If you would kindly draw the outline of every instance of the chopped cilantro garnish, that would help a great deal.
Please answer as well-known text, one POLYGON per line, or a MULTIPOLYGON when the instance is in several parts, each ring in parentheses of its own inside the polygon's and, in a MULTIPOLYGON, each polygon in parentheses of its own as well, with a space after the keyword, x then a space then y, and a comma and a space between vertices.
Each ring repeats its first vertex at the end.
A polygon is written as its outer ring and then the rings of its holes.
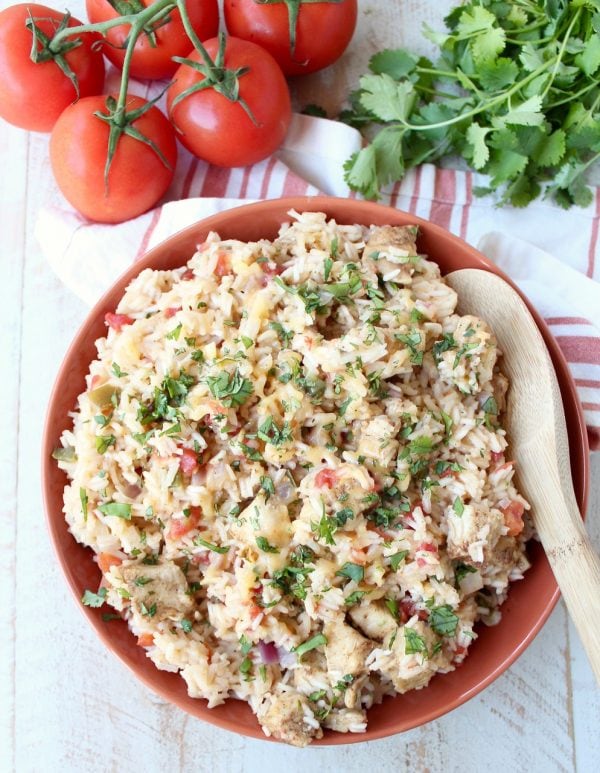
POLYGON ((107 594, 107 587, 101 587, 96 594, 91 591, 86 589, 83 594, 81 600, 84 605, 94 608, 99 608, 104 604, 107 594))
POLYGON ((478 347, 480 345, 477 343, 467 343, 462 346, 458 351, 455 357, 453 364, 453 370, 457 367, 462 357, 466 354, 469 358, 468 352, 478 347))
POLYGON ((328 641, 325 635, 320 633, 310 639, 294 648, 291 651, 296 653, 299 659, 308 652, 323 645, 326 645, 328 641))
POLYGON ((410 360, 413 364, 422 365, 423 361, 423 351, 418 349, 418 345, 422 342, 422 338, 420 332, 414 329, 410 334, 395 334, 394 338, 407 346, 411 352, 410 356, 410 360))
POLYGON ((409 552, 408 550, 403 550, 389 556, 391 566, 393 571, 397 571, 400 565, 405 559, 408 556, 409 552))
POLYGON ((434 358, 436 362, 439 362, 443 353, 451 349, 453 349, 457 346, 453 335, 450 333, 443 335, 442 339, 435 342, 432 348, 434 358))
POLYGON ((219 554, 224 554, 228 552, 231 546, 218 546, 199 537, 196 537, 193 542, 197 546, 202 546, 210 550, 219 554))
POLYGON ((397 621, 399 620, 400 616, 398 605, 396 599, 391 598, 387 598, 383 601, 385 601, 385 605, 388 610, 394 619, 397 621))
POLYGON ((461 498, 457 496, 454 501, 452 506, 455 513, 460 517, 464 514, 464 505, 461 498))
POLYGON ((236 368, 233 374, 223 371, 217 376, 208 376, 207 383, 211 392, 215 398, 221 401, 224 406, 229 407, 243 405, 246 401, 253 391, 253 386, 251 381, 241 375, 240 371, 236 368))
MULTIPOLYGON (((240 445, 245 456, 251 461, 263 461, 264 459, 260 451, 244 443, 240 442, 240 445)), ((232 462, 232 468, 236 462, 232 462)), ((239 467, 239 461, 238 465, 237 470, 239 467)))
POLYGON ((108 449, 110 447, 116 445, 116 437, 113 435, 105 435, 103 436, 96 436, 95 443, 96 449, 100 454, 104 454, 108 449))
POLYGON ((461 582, 465 576, 471 573, 475 573, 477 570, 476 568, 468 564, 462 563, 464 562, 460 562, 455 565, 454 572, 456 585, 459 586, 461 582))
POLYGON ((336 524, 340 527, 344 526, 346 522, 350 519, 354 518, 354 512, 351 508, 345 507, 335 513, 334 517, 336 524))
POLYGON ((190 633, 192 631, 193 625, 191 621, 187 619, 183 618, 180 622, 182 630, 186 633, 190 633))
POLYGON ((278 548, 274 546, 269 543, 268 539, 262 536, 258 536, 256 539, 256 543, 260 550, 267 553, 272 553, 277 554, 280 552, 278 548))
POLYGON ((261 488, 264 492, 265 500, 266 501, 273 495, 275 494, 275 489, 273 481, 270 476, 261 476, 260 480, 260 484, 261 488))
POLYGON ((333 265, 333 261, 330 257, 326 257, 324 261, 324 282, 328 282, 333 265))
POLYGON ((129 374, 121 370, 120 366, 115 362, 112 363, 112 367, 111 369, 114 375, 118 378, 124 377, 128 375, 129 374))
POLYGON ((178 340, 182 329, 182 323, 179 323, 173 330, 168 333, 167 332, 166 338, 172 340, 178 340))
POLYGON ((429 625, 438 634, 444 636, 455 636, 459 620, 458 616, 453 611, 451 606, 447 604, 431 608, 429 619, 429 625))
POLYGON ((358 603, 366 595, 366 591, 361 591, 357 590, 345 598, 345 604, 349 606, 358 603))
POLYGON ((272 416, 268 416, 261 424, 258 428, 257 434, 258 438, 275 446, 282 445, 292 439, 292 430, 288 420, 284 421, 280 429, 272 416))
POLYGON ((155 616, 157 609, 156 603, 153 603, 149 608, 143 601, 140 606, 140 610, 143 615, 151 618, 155 616))
POLYGON ((335 574, 338 576, 346 577, 355 582, 358 583, 362 581, 364 577, 364 567, 355 563, 347 562, 335 574))
POLYGON ((82 512, 85 521, 87 521, 88 511, 88 501, 89 503, 87 492, 85 488, 80 488, 79 492, 82 512))
POLYGON ((99 510, 105 515, 118 517, 127 520, 131 520, 131 505, 129 504, 113 502, 110 502, 99 506, 99 510))
POLYGON ((425 639, 412 628, 408 627, 404 627, 405 645, 405 654, 427 653, 427 649, 425 639))

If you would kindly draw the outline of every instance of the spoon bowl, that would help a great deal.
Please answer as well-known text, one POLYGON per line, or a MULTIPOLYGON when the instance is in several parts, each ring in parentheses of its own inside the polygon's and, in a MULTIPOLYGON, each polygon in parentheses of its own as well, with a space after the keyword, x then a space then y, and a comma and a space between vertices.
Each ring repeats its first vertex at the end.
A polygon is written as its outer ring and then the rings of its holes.
POLYGON ((594 551, 584 527, 576 501, 571 478, 567 428, 560 391, 554 368, 540 331, 522 299, 512 287, 500 277, 489 272, 476 269, 461 269, 447 275, 448 284, 458 293, 458 308, 461 313, 472 313, 484 319, 493 330, 503 355, 503 370, 511 381, 505 421, 511 445, 511 456, 516 462, 521 489, 531 504, 534 524, 572 619, 578 631, 597 679, 600 684, 600 560, 594 551))

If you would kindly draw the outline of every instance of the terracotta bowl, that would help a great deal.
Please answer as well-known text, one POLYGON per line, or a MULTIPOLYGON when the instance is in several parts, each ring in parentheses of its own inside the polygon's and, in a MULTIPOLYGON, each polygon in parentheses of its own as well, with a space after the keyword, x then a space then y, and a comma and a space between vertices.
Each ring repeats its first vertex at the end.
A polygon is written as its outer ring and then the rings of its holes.
MULTIPOLYGON (((70 425, 68 413, 74 408, 78 394, 85 389, 84 377, 96 353, 94 341, 105 334, 104 313, 115 309, 129 282, 144 268, 169 269, 183 265, 210 231, 217 231, 221 237, 248 240, 274 238, 289 209, 323 211, 341 223, 420 225, 419 250, 438 262, 443 273, 460 268, 479 268, 506 277, 486 258, 460 239, 439 227, 412 215, 375 204, 346 199, 296 197, 247 205, 211 216, 169 238, 133 265, 96 304, 75 337, 60 368, 50 400, 43 444, 43 488, 47 522, 59 561, 79 607, 104 644, 122 660, 150 689, 190 714, 225 729, 251 737, 265 737, 246 703, 232 700, 210 711, 205 701, 188 697, 182 677, 156 669, 122 620, 102 621, 102 610, 85 608, 78 602, 85 588, 97 588, 101 576, 91 551, 76 543, 68 530, 62 512, 62 494, 67 477, 50 458, 63 429, 70 425)), ((502 620, 496 628, 478 627, 479 636, 463 665, 451 674, 436 676, 425 689, 388 699, 368 712, 368 726, 365 734, 341 734, 329 731, 317 744, 324 745, 355 743, 385 737, 424 724, 457 707, 482 690, 508 668, 533 640, 557 602, 559 592, 541 546, 535 542, 528 551, 533 564, 523 580, 514 584, 502 609, 502 620)), ((568 425, 572 476, 580 511, 585 513, 589 471, 587 438, 582 411, 564 358, 540 316, 529 306, 546 342, 558 376, 568 425)))

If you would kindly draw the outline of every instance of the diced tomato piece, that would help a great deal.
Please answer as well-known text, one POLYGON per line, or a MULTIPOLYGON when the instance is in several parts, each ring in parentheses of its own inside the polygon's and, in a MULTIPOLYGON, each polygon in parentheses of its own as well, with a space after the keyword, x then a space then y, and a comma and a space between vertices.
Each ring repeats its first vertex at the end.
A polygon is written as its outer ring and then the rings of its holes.
POLYGON ((169 533, 171 538, 176 539, 186 534, 190 531, 197 528, 201 518, 202 512, 201 507, 189 507, 190 512, 189 515, 182 519, 174 519, 171 523, 169 533))
POLYGON ((198 469, 199 465, 197 453, 192 449, 185 447, 182 450, 182 454, 179 463, 181 471, 186 475, 190 476, 198 469))
POLYGON ((218 256, 216 265, 214 271, 215 275, 221 277, 231 274, 232 272, 230 261, 229 254, 225 252, 221 252, 218 256))
POLYGON ((108 572, 111 566, 117 566, 122 563, 122 559, 109 553, 103 552, 98 554, 98 563, 99 567, 103 573, 108 572))
POLYGON ((417 548, 417 550, 429 552, 433 553, 437 553, 438 548, 435 544, 427 542, 423 543, 420 543, 417 548))
POLYGON ((151 633, 143 633, 137 638, 137 642, 138 646, 145 647, 149 647, 153 646, 154 642, 154 635, 151 633))
POLYGON ((165 311, 165 317, 167 318, 171 318, 178 312, 182 310, 182 307, 168 307, 165 311))
POLYGON ((194 279, 195 275, 193 270, 191 269, 187 269, 182 275, 181 279, 185 281, 188 281, 194 279))
POLYGON ((274 276, 279 275, 284 271, 284 267, 280 265, 268 262, 259 264, 264 274, 268 275, 270 277, 274 276))
POLYGON ((250 616, 252 620, 255 620, 257 617, 263 613, 263 609, 256 604, 252 604, 250 608, 250 616))
POLYGON ((403 624, 416 614, 419 620, 425 620, 428 618, 428 614, 427 610, 418 610, 413 600, 407 596, 399 602, 399 606, 401 617, 401 623, 403 624))
POLYGON ((334 487, 337 484, 338 480, 337 474, 335 470, 327 468, 324 468, 318 472, 315 478, 315 482, 317 487, 321 488, 326 487, 330 489, 334 487))
POLYGON ((504 451, 498 452, 491 451, 491 461, 495 464, 496 464, 502 459, 504 455, 504 451))
POLYGON ((92 390, 99 385, 102 379, 103 378, 99 375, 94 375, 91 380, 90 385, 90 390, 92 390))
POLYGON ((521 533, 524 527, 523 519, 524 507, 522 503, 517 501, 511 501, 507 506, 501 509, 503 516, 505 525, 508 527, 508 536, 516 536, 521 533))
POLYGON ((133 324, 135 320, 127 315, 108 312, 105 315, 105 322, 110 328, 114 329, 118 332, 120 332, 122 328, 127 325, 133 324))

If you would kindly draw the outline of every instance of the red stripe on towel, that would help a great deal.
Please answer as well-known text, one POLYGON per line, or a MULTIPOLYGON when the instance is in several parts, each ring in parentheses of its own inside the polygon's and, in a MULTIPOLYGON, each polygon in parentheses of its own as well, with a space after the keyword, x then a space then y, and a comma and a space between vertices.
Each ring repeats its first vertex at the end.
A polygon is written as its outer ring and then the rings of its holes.
POLYGON ((596 389, 596 388, 600 389, 600 380, 588 379, 579 379, 575 378, 574 381, 576 385, 580 387, 596 389))
POLYGON ((204 179, 200 195, 214 197, 224 197, 226 193, 229 180, 231 173, 230 169, 214 166, 210 166, 207 171, 206 175, 204 179))
POLYGON ((581 363, 600 364, 600 338, 596 337, 574 336, 557 336, 556 340, 568 361, 574 363, 581 363))
POLYGON ((442 227, 448 229, 450 225, 452 216, 456 191, 456 174, 454 170, 446 169, 436 169, 435 175, 434 196, 430 212, 430 220, 442 227))
POLYGON ((465 196, 465 203, 462 210, 460 229, 460 237, 465 240, 467 234, 470 210, 472 202, 472 172, 465 172, 465 185, 466 189, 465 196))
POLYGON ((415 215, 417 206, 420 193, 421 181, 421 166, 416 168, 415 178, 413 192, 411 198, 409 206, 409 212, 415 215))
POLYGON ((182 191, 181 197, 184 199, 189 198, 192 184, 199 162, 199 158, 193 158, 190 164, 187 172, 185 176, 182 191))
POLYGON ((591 325, 590 321, 584 318, 578 317, 548 317, 544 319, 548 325, 591 325))
POLYGON ((162 211, 162 207, 157 207, 153 212, 149 224, 145 230, 141 241, 135 256, 134 262, 138 260, 144 255, 147 250, 150 239, 158 223, 162 211))
POLYGON ((275 157, 271 157, 267 165, 261 187, 260 194, 260 198, 266 198, 273 170, 277 161, 275 157))
POLYGON ((308 183, 289 170, 285 176, 282 193, 282 196, 289 196, 306 195, 308 188, 308 183))

